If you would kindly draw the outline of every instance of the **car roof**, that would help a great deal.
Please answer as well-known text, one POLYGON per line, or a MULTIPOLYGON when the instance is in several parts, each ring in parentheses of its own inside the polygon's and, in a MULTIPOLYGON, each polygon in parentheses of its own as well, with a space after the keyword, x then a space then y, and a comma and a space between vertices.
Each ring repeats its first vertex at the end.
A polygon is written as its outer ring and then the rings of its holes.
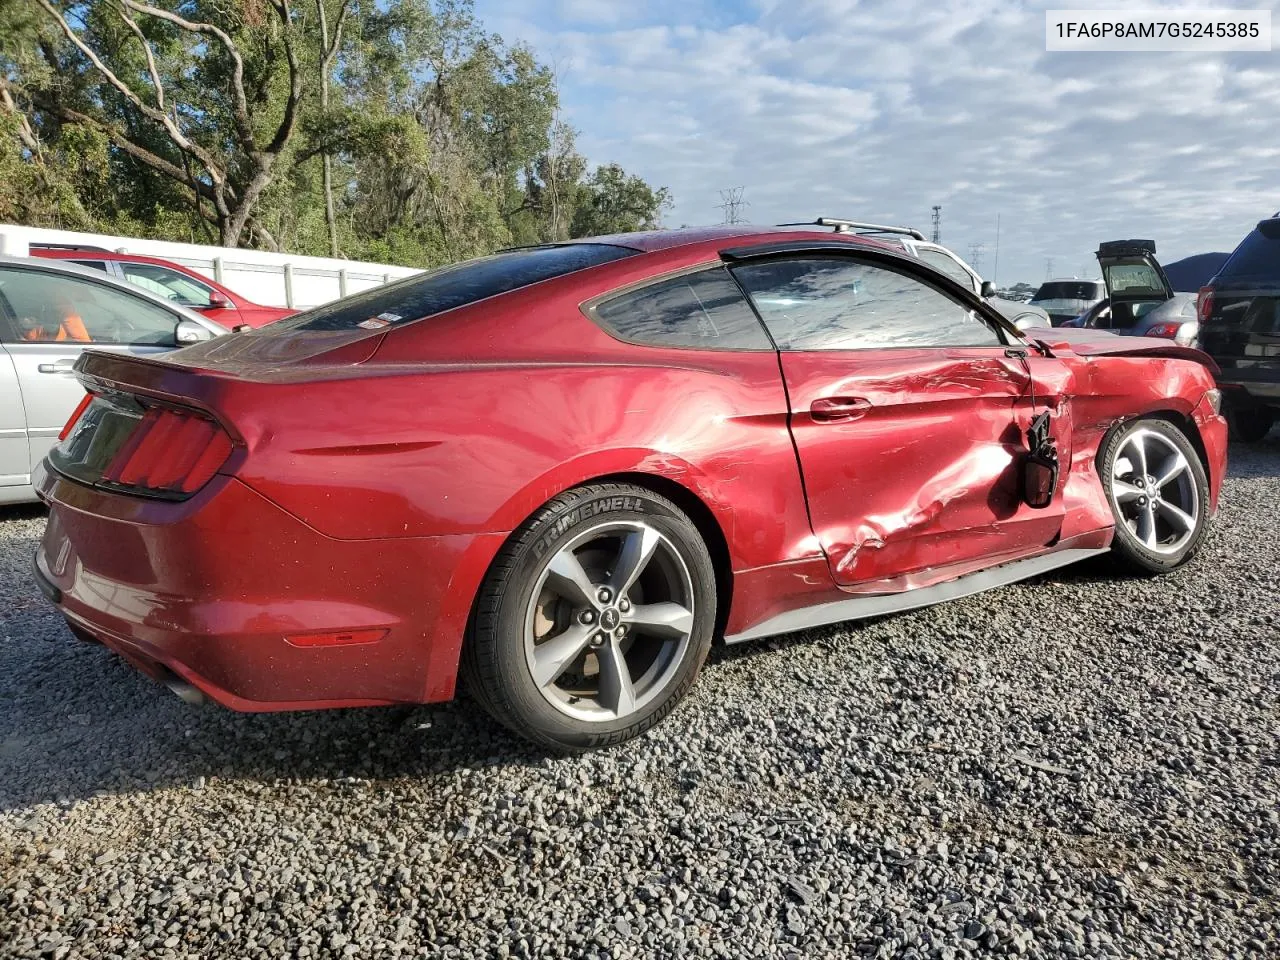
MULTIPOLYGON (((46 248, 34 247, 31 252, 31 256, 42 259, 72 260, 93 259, 143 263, 176 268, 184 272, 193 272, 189 267, 171 260, 153 256, 87 248, 72 249, 68 248, 46 248)), ((210 279, 202 276, 203 281, 210 279)))
POLYGON ((634 232, 578 238, 562 242, 566 244, 604 244, 625 247, 648 253, 697 244, 714 245, 717 241, 757 239, 764 242, 784 237, 788 239, 828 241, 832 240, 867 245, 877 249, 901 249, 878 236, 833 231, 828 227, 806 224, 765 225, 753 224, 732 224, 634 232))
POLYGON ((0 254, 0 267, 12 267, 39 272, 59 274, 85 279, 114 288, 164 307, 187 319, 193 320, 204 326, 212 325, 215 329, 226 331, 225 327, 195 311, 164 297, 155 294, 141 286, 114 278, 97 269, 76 264, 60 262, 62 258, 18 257, 0 254))
POLYGON ((646 252, 654 252, 688 244, 761 234, 779 233, 781 228, 742 224, 698 227, 683 227, 678 229, 641 231, 577 238, 566 242, 576 244, 603 244, 626 247, 646 252))

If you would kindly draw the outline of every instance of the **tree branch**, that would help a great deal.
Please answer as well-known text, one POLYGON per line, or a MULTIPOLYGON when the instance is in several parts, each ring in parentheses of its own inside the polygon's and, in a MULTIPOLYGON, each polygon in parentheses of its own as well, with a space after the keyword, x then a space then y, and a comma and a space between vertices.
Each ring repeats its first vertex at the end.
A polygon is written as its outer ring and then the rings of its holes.
POLYGON ((147 67, 155 89, 156 107, 161 111, 165 110, 165 97, 164 88, 159 75, 151 46, 137 23, 122 5, 116 8, 121 18, 138 39, 143 49, 147 63, 147 67))
MULTIPOLYGON (((145 116, 162 126, 176 145, 198 159, 216 183, 225 182, 225 175, 211 155, 201 147, 188 139, 167 114, 147 104, 104 63, 79 37, 58 9, 48 0, 35 1, 52 17, 69 40, 94 66, 107 82, 117 90, 145 116)), ((132 4, 132 0, 122 0, 127 4, 132 4)))
POLYGON ((4 76, 0 74, 0 113, 11 113, 18 118, 18 136, 24 146, 34 155, 38 157, 41 153, 40 144, 25 114, 18 106, 13 98, 10 86, 4 76))
POLYGON ((65 123, 82 124, 96 129, 105 135, 118 149, 164 175, 188 187, 198 196, 210 201, 221 216, 229 216, 227 200, 234 202, 237 198, 235 189, 228 183, 210 185, 193 176, 186 170, 132 141, 126 133, 118 127, 100 119, 54 102, 31 97, 33 103, 41 110, 65 123))
MULTIPOLYGON (((330 66, 340 45, 343 27, 350 9, 350 0, 343 0, 334 23, 334 31, 327 49, 323 52, 322 67, 327 70, 330 66)), ((325 16, 322 4, 319 11, 322 22, 323 23, 325 16)), ((321 5, 324 0, 320 0, 321 5)))
POLYGON ((274 137, 264 152, 273 156, 279 154, 291 136, 297 119, 297 111, 302 95, 302 83, 299 62, 292 42, 291 15, 288 0, 269 0, 281 20, 282 28, 282 40, 285 50, 289 73, 290 85, 289 95, 286 101, 284 115, 274 137))
MULTIPOLYGON (((244 87, 244 63, 241 55, 231 36, 213 24, 190 21, 168 10, 132 0, 120 0, 124 5, 133 11, 165 20, 186 31, 215 37, 226 50, 233 63, 232 92, 234 99, 234 119, 238 134, 249 152, 257 150, 244 87)), ((49 0, 37 0, 44 5, 49 0)))

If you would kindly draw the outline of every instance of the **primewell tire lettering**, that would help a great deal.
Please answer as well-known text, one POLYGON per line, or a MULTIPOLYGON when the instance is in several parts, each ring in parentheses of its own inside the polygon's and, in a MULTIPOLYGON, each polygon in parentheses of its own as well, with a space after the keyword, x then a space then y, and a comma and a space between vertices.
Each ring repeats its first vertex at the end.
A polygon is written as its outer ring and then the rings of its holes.
POLYGON ((564 514, 556 521, 551 530, 537 543, 535 550, 539 556, 545 553, 554 541, 572 526, 584 518, 599 516, 606 513, 624 511, 645 512, 644 504, 639 498, 627 496, 617 496, 601 499, 574 508, 564 514))

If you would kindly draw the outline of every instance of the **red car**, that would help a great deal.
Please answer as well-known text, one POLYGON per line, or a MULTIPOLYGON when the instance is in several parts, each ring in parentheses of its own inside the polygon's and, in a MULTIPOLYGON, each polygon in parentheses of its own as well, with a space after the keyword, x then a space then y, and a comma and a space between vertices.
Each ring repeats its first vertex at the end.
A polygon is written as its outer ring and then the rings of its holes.
POLYGON ((732 227, 622 235, 502 252, 373 289, 258 330, 150 359, 87 352, 76 368, 90 396, 34 479, 52 513, 35 562, 38 580, 80 637, 98 640, 187 697, 254 711, 447 701, 460 674, 486 709, 522 735, 572 751, 625 740, 661 720, 691 687, 715 635, 731 643, 920 606, 1008 583, 1110 550, 1129 568, 1156 573, 1181 565, 1201 546, 1225 471, 1225 427, 1208 357, 1168 341, 1046 328, 1028 340, 976 295, 925 264, 872 239, 820 230, 732 227))
POLYGON ((290 308, 266 306, 250 301, 211 279, 183 265, 159 258, 84 248, 32 247, 30 255, 43 258, 65 260, 104 271, 110 276, 136 284, 181 305, 197 311, 229 329, 245 324, 255 328, 298 313, 290 308))

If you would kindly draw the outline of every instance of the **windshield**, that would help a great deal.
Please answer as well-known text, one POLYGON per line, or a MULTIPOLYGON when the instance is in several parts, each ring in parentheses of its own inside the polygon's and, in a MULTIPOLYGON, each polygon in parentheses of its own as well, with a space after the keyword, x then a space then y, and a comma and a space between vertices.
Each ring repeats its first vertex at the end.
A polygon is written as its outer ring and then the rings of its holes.
POLYGON ((300 331, 376 330, 404 324, 532 284, 636 254, 635 249, 615 245, 582 243, 519 249, 458 263, 415 275, 386 286, 373 288, 268 325, 257 334, 280 335, 300 331))
POLYGON ((1219 281, 1236 281, 1240 280, 1261 281, 1273 284, 1280 284, 1280 238, 1269 238, 1256 228, 1241 243, 1218 274, 1219 281))
POLYGON ((1053 281, 1043 283, 1037 291, 1031 302, 1043 306, 1043 301, 1092 301, 1097 299, 1099 295, 1097 281, 1053 281))

